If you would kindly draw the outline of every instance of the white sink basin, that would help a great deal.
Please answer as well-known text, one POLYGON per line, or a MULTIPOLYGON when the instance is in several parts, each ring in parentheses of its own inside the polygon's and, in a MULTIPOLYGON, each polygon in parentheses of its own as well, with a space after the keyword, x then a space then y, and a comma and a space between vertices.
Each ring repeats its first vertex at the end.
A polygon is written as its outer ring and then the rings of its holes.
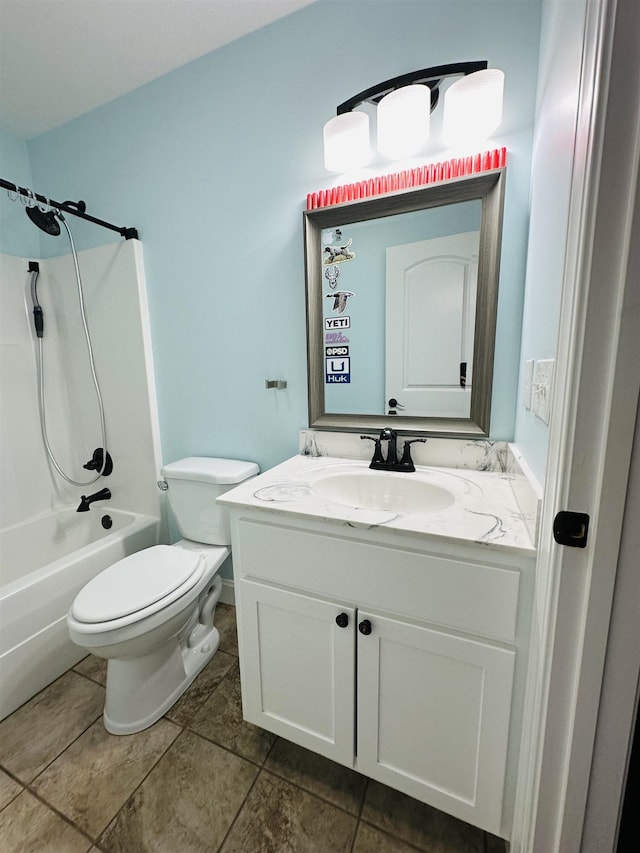
POLYGON ((432 483, 415 473, 409 474, 364 469, 357 471, 346 472, 342 471, 328 472, 315 478, 310 485, 311 492, 320 498, 352 508, 399 513, 428 512, 436 512, 446 509, 454 504, 456 499, 453 493, 444 487, 432 483))

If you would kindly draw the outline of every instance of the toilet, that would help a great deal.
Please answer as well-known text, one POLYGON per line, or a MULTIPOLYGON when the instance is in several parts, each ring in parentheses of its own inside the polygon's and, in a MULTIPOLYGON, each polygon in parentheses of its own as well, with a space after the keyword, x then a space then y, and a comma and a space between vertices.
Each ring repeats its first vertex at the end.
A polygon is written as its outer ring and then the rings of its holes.
POLYGON ((162 471, 176 523, 183 538, 173 545, 156 545, 128 556, 105 569, 80 590, 67 615, 67 624, 71 640, 91 653, 108 660, 104 724, 109 733, 122 735, 141 731, 154 723, 174 704, 216 652, 220 641, 219 633, 214 624, 214 612, 223 586, 218 572, 230 551, 230 533, 227 509, 216 504, 216 497, 258 473, 258 466, 251 462, 205 457, 191 457, 163 466, 162 471))

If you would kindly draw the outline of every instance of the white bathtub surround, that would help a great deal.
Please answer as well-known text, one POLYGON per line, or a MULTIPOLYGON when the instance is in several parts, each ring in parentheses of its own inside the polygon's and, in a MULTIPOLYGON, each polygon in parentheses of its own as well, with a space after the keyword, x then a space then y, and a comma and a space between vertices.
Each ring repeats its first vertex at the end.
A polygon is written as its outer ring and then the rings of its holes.
POLYGON ((108 513, 114 524, 109 531, 102 527, 101 520, 105 512, 76 513, 74 509, 62 509, 0 531, 0 549, 5 580, 0 591, 0 619, 2 646, 0 657, 0 719, 5 717, 87 654, 70 642, 66 622, 67 612, 78 592, 88 581, 113 562, 157 542, 159 522, 158 518, 110 509, 108 513), (42 554, 47 554, 48 564, 42 565, 42 554))
MULTIPOLYGON (((107 485, 114 495, 110 505, 139 514, 160 515, 160 500, 156 485, 161 459, 149 321, 141 243, 131 240, 78 253, 88 321, 105 409, 108 449, 114 461, 114 473, 84 489, 66 484, 51 467, 44 451, 39 422, 35 342, 27 260, 5 255, 0 255, 0 390, 4 404, 0 413, 2 489, 0 493, 0 529, 64 506, 77 506, 81 492, 89 494, 107 485)), ((89 481, 93 473, 81 468, 101 442, 97 403, 91 380, 81 324, 71 255, 40 261, 38 296, 44 312, 44 335, 43 340, 47 428, 51 446, 63 469, 74 474, 73 479, 89 481)))
MULTIPOLYGON (((506 472, 507 442, 480 439, 428 437, 425 443, 413 444, 411 448, 412 458, 416 464, 452 468, 460 468, 484 471, 506 472)), ((373 443, 360 439, 360 433, 309 430, 300 430, 299 449, 301 454, 307 456, 328 456, 370 460, 373 452, 373 443)), ((403 433, 399 432, 398 446, 401 452, 402 447, 403 433)), ((378 432, 372 431, 366 434, 373 436, 378 432)))
POLYGON ((515 501, 508 479, 500 473, 467 469, 462 470, 418 466, 415 473, 388 473, 391 478, 414 479, 423 478, 455 495, 455 503, 437 512, 398 512, 353 508, 318 496, 313 489, 314 480, 334 471, 368 472, 368 462, 331 457, 313 457, 300 455, 290 459, 219 499, 226 505, 269 509, 282 514, 327 521, 339 521, 345 525, 357 528, 375 528, 424 534, 444 540, 479 543, 491 548, 508 548, 530 556, 534 549, 520 511, 515 501))
MULTIPOLYGON (((166 539, 163 503, 157 485, 161 459, 142 245, 132 239, 78 253, 88 323, 105 410, 107 448, 114 461, 113 474, 85 487, 70 486, 54 471, 47 458, 41 436, 30 279, 27 259, 0 254, 0 435, 0 533, 7 544, 0 570, 2 700, 0 718, 34 694, 78 659, 78 652, 66 635, 65 616, 75 593, 89 577, 84 568, 97 573, 118 558, 166 539), (110 533, 124 540, 109 554, 83 562, 94 538, 90 531, 104 514, 140 519, 145 535, 134 534, 136 522, 129 524, 127 534, 117 533, 117 523, 110 533), (111 489, 113 499, 92 504, 89 513, 75 514, 81 495, 94 493, 104 487, 111 489), (19 602, 20 632, 6 629, 6 616, 19 602), (58 544, 71 542, 76 530, 78 551, 57 552, 58 544)), ((38 298, 44 313, 43 347, 47 430, 52 449, 63 469, 76 480, 91 481, 93 474, 82 467, 101 443, 97 401, 91 378, 81 323, 72 256, 68 255, 39 261, 38 298)), ((100 548, 113 537, 100 527, 100 548)))

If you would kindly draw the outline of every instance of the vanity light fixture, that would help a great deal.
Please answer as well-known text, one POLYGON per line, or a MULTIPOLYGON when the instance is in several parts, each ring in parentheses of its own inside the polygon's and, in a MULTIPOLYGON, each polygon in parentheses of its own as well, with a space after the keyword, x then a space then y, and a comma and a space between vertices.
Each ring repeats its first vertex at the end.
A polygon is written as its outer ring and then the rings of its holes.
POLYGON ((411 84, 395 90, 384 96, 378 105, 377 116, 377 145, 379 152, 392 159, 399 159, 411 156, 421 149, 428 139, 430 130, 431 97, 429 87, 422 84, 411 84))
POLYGON ((462 77, 445 92, 443 124, 448 141, 459 143, 485 138, 497 128, 501 120, 504 73, 497 69, 488 69, 488 61, 474 61, 436 66, 404 74, 362 91, 337 107, 336 116, 324 125, 325 166, 328 171, 341 172, 363 167, 372 156, 369 140, 369 115, 355 108, 365 103, 377 104, 377 145, 380 152, 394 160, 414 155, 428 141, 430 116, 440 100, 440 84, 449 77, 462 77))
POLYGON ((461 78, 452 84, 446 92, 444 100, 443 135, 445 142, 450 145, 473 142, 486 139, 494 132, 501 123, 504 80, 504 73, 498 69, 486 69, 461 78))
POLYGON ((355 111, 336 116, 325 124, 323 133, 324 139, 324 155, 325 167, 328 171, 339 172, 345 172, 366 164, 370 158, 369 135, 369 118, 366 113, 355 111))

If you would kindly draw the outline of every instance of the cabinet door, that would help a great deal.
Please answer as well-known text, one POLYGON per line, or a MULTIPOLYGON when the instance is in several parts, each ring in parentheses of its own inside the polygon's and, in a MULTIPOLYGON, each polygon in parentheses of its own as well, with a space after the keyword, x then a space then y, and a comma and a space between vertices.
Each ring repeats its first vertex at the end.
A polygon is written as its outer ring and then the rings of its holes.
POLYGON ((250 581, 240 580, 243 612, 243 641, 240 661, 244 716, 250 722, 343 764, 354 766, 354 733, 355 625, 353 608, 342 607, 325 600, 250 581))
POLYGON ((450 814, 497 834, 500 830, 515 652, 477 641, 359 611, 358 623, 369 620, 371 633, 358 638, 358 703, 357 770, 450 814))

